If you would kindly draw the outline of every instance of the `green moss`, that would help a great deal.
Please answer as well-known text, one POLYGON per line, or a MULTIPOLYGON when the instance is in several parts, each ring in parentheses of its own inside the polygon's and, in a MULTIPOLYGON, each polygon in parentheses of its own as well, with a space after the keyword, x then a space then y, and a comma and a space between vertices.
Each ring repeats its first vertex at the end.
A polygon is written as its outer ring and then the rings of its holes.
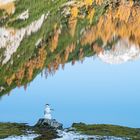
MULTIPOLYGON (((68 0, 54 0, 56 1, 48 0, 40 0, 42 1, 34 0, 31 1, 27 0, 17 0, 15 6, 16 4, 16 9, 15 13, 7 18, 2 22, 0 20, 0 24, 2 25, 6 25, 10 27, 18 28, 22 28, 30 24, 34 21, 41 17, 42 14, 47 14, 45 13, 50 12, 52 13, 65 2, 68 0), (25 21, 17 19, 18 16, 23 12, 27 10, 28 9, 29 11, 29 15, 30 17, 26 20, 25 21)), ((1 14, 2 16, 2 12, 0 12, 1 14)))
POLYGON ((57 134, 56 130, 55 130, 51 128, 50 129, 46 128, 40 128, 42 127, 38 128, 40 127, 29 126, 25 124, 19 123, 0 123, 0 139, 2 139, 6 138, 10 136, 17 136, 26 135, 27 133, 27 131, 31 131, 35 134, 37 134, 40 136, 34 139, 37 140, 50 140, 54 139, 58 137, 57 134))
POLYGON ((75 123, 71 126, 77 129, 75 130, 82 132, 83 134, 94 135, 109 136, 125 137, 127 137, 131 138, 135 140, 139 140, 140 138, 140 129, 138 128, 132 128, 120 126, 112 125, 103 124, 99 124, 91 125, 92 124, 87 125, 83 123, 75 123))
POLYGON ((58 138, 56 130, 52 129, 41 128, 35 127, 32 129, 38 134, 42 134, 40 136, 34 139, 35 140, 51 140, 57 138, 58 138))
POLYGON ((1 139, 11 136, 18 136, 26 134, 26 132, 29 128, 30 127, 25 124, 11 123, 0 123, 0 139, 1 139))

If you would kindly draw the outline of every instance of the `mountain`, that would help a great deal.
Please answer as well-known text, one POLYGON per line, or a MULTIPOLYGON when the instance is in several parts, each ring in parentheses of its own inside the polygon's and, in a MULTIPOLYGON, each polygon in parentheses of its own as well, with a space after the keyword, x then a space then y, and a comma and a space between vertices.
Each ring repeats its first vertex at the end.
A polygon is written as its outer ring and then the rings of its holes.
POLYGON ((110 1, 106 0, 102 1, 94 0, 95 1, 87 0, 78 0, 74 1, 64 0, 43 0, 39 1, 33 0, 32 1, 26 0, 0 0, 0 95, 2 96, 8 93, 14 88, 24 86, 25 90, 28 85, 39 73, 44 72, 46 76, 53 74, 61 67, 64 68, 65 64, 71 62, 73 66, 76 61, 83 61, 85 57, 98 56, 102 61, 113 64, 120 63, 139 58, 140 30, 136 30, 140 28, 140 9, 139 2, 130 1, 130 2, 122 0, 118 1, 110 1))

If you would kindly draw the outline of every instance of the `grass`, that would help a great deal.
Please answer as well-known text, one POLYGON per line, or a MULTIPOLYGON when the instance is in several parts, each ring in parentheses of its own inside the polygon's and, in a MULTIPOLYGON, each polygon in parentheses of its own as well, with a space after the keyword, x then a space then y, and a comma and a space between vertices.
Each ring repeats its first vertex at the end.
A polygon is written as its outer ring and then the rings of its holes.
POLYGON ((0 139, 3 139, 10 136, 18 136, 26 134, 26 131, 30 128, 28 126, 24 124, 12 123, 0 123, 0 139))
MULTIPOLYGON (((1 25, 5 25, 9 27, 20 28, 22 28, 30 24, 34 21, 41 17, 42 14, 45 14, 50 11, 51 12, 55 11, 56 8, 61 5, 65 2, 67 1, 65 0, 54 0, 56 1, 48 0, 40 0, 42 1, 34 0, 31 1, 27 0, 17 0, 15 4, 16 6, 16 10, 14 14, 10 16, 8 16, 5 20, 5 21, 0 22, 1 25), (28 8, 29 12, 29 16, 31 17, 26 20, 25 21, 17 19, 18 16, 23 12, 27 10, 28 8)), ((2 18, 2 16, 3 12, 1 10, 0 14, 2 18)))
POLYGON ((127 137, 132 139, 135 140, 139 140, 140 138, 140 129, 138 128, 132 128, 120 126, 115 125, 99 124, 91 125, 93 124, 86 125, 88 124, 80 123, 75 123, 71 126, 75 128, 76 128, 77 131, 79 131, 84 134, 90 135, 94 135, 109 136, 123 137, 127 137))
MULTIPOLYGON (((140 128, 132 128, 120 126, 115 125, 103 124, 91 124, 77 123, 73 123, 72 127, 76 129, 76 131, 80 132, 83 134, 91 135, 108 136, 125 137, 130 138, 133 140, 140 140, 140 128)), ((37 127, 33 126, 29 126, 25 124, 15 123, 0 123, 0 139, 2 139, 6 138, 10 136, 17 136, 26 135, 27 133, 27 131, 32 131, 36 134, 39 134, 40 136, 34 139, 37 140, 49 140, 54 139, 58 137, 57 134, 56 130, 55 130, 51 128, 37 127)))
POLYGON ((42 128, 35 127, 32 129, 36 132, 34 133, 41 134, 40 136, 34 139, 35 140, 51 140, 57 138, 58 138, 56 130, 52 129, 42 128))
POLYGON ((27 133, 27 131, 33 131, 35 135, 36 134, 37 134, 41 135, 33 140, 51 140, 58 137, 57 134, 58 133, 54 130, 53 129, 41 128, 29 126, 25 124, 19 123, 0 123, 0 139, 2 139, 6 138, 10 136, 17 136, 26 135, 27 133))

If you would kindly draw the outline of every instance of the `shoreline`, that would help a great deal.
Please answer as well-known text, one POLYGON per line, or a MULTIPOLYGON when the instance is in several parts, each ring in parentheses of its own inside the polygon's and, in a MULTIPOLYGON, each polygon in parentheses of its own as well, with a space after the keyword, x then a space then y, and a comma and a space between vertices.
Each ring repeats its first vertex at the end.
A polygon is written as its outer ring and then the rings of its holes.
POLYGON ((59 140, 67 138, 95 138, 100 140, 101 139, 107 140, 111 139, 118 140, 126 140, 133 139, 135 140, 140 139, 140 128, 133 128, 116 125, 98 124, 93 124, 77 123, 73 123, 71 127, 69 128, 65 128, 61 130, 55 129, 51 127, 39 126, 29 126, 28 124, 22 123, 13 123, 7 122, 9 123, 0 122, 0 139, 2 139, 9 140, 6 138, 13 138, 15 139, 21 137, 27 138, 26 137, 36 140, 44 140, 42 139, 50 140, 54 139, 55 140, 59 140))

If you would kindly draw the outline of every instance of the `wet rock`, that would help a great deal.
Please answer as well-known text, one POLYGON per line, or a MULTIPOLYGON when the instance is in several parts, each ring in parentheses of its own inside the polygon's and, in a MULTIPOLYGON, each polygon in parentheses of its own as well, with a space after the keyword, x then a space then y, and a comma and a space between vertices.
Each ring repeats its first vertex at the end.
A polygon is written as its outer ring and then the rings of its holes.
POLYGON ((36 127, 40 127, 44 128, 44 127, 49 129, 53 128, 54 129, 63 129, 63 124, 62 124, 58 122, 54 119, 42 119, 44 118, 40 119, 39 120, 35 126, 36 127))

